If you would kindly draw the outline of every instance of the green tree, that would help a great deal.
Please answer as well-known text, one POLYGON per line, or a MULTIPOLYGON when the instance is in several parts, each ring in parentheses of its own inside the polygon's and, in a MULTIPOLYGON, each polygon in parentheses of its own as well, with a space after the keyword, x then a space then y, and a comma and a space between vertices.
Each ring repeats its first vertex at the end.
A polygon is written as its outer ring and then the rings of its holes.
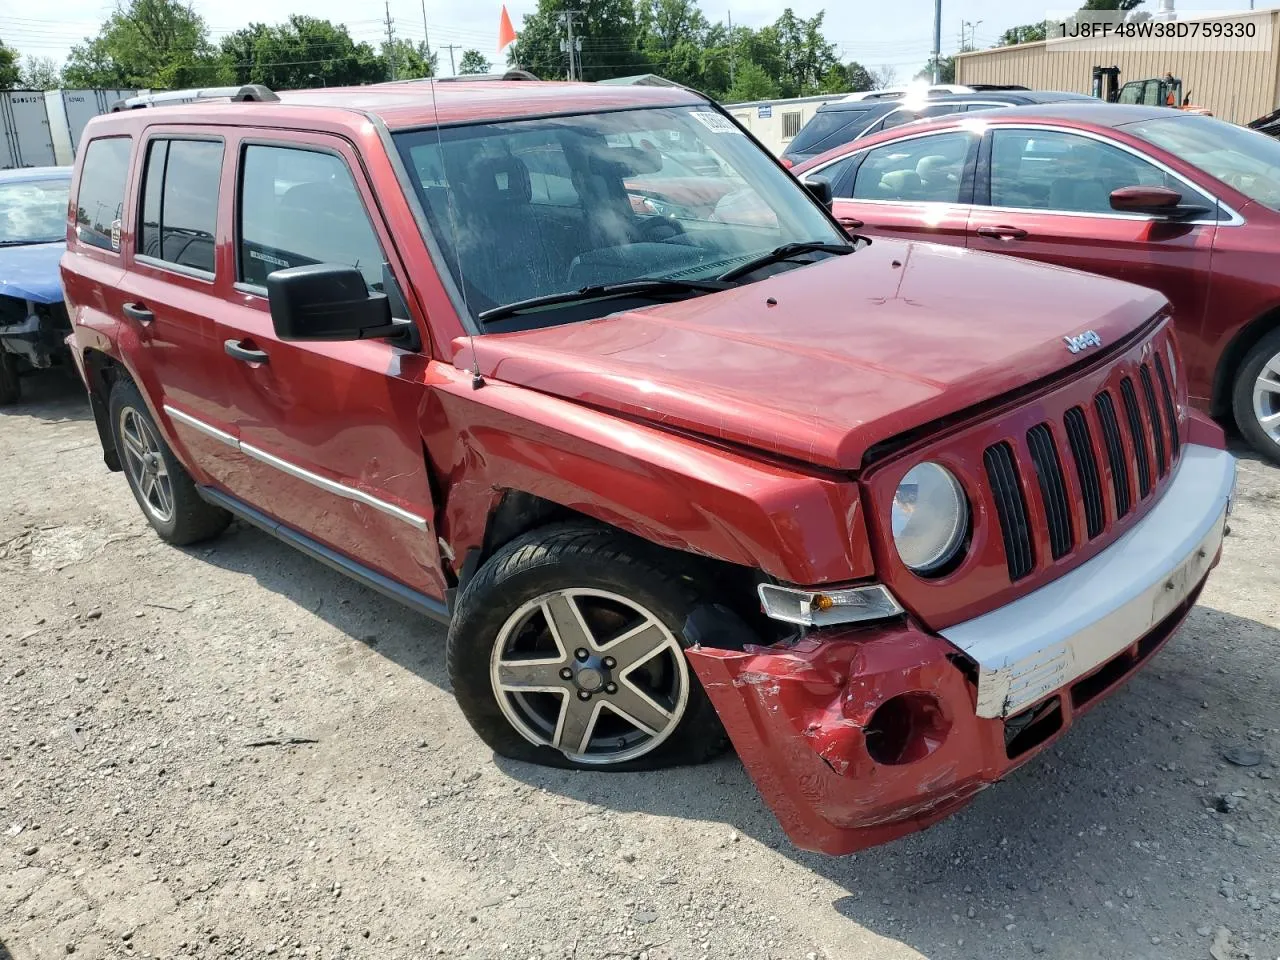
MULTIPOLYGON (((955 82, 955 64, 954 57, 949 56, 938 58, 938 83, 945 84, 951 84, 955 82)), ((932 82, 933 72, 933 58, 915 75, 913 79, 932 82)))
POLYGON ((998 42, 997 46, 1008 46, 1026 43, 1045 41, 1047 34, 1045 21, 1013 27, 1004 32, 998 42))
POLYGON ((758 100, 775 99, 780 96, 778 83, 757 63, 749 60, 738 65, 733 84, 725 95, 725 100, 732 103, 758 100))
POLYGON ((17 52, 0 41, 0 89, 12 88, 18 85, 21 79, 21 71, 19 65, 19 56, 17 52))
POLYGON ((874 80, 871 73, 860 62, 852 61, 842 66, 846 79, 846 91, 851 92, 866 92, 874 89, 874 80))
POLYGON ((478 50, 468 49, 463 52, 459 62, 459 74, 469 75, 489 73, 492 64, 478 50))
POLYGON ((425 42, 414 42, 406 38, 397 38, 392 44, 382 43, 382 56, 387 62, 389 73, 393 60, 395 77, 400 80, 415 79, 435 76, 438 62, 438 53, 429 53, 425 42))
POLYGON ((63 82, 69 86, 86 87, 147 87, 161 89, 214 84, 223 80, 223 71, 215 50, 209 42, 205 23, 190 5, 174 0, 131 0, 126 7, 122 2, 103 25, 98 35, 73 47, 63 71, 63 82))
POLYGON ((584 80, 591 81, 648 72, 650 65, 641 48, 640 25, 634 0, 539 0, 537 12, 524 16, 519 38, 508 50, 508 62, 532 71, 538 76, 549 79, 566 76, 569 58, 559 47, 567 32, 560 18, 563 11, 573 9, 582 13, 574 18, 574 33, 583 42, 579 59, 584 80))
POLYGON ((1086 0, 1079 10, 1086 11, 1121 11, 1125 12, 1133 10, 1142 4, 1146 0, 1086 0))
POLYGON ((47 90, 59 88, 61 81, 61 72, 56 61, 49 57, 32 57, 28 56, 22 68, 21 83, 24 88, 36 90, 47 90))
POLYGON ((643 59, 652 64, 652 69, 667 79, 698 89, 706 89, 708 68, 714 69, 713 61, 707 60, 709 23, 693 0, 639 0, 638 13, 643 59))
POLYGON ((318 86, 355 85, 388 80, 388 62, 367 43, 356 43, 350 36, 345 26, 295 13, 284 23, 275 25, 253 24, 224 38, 221 44, 223 63, 231 73, 233 84, 260 83, 272 89, 294 89, 318 86))

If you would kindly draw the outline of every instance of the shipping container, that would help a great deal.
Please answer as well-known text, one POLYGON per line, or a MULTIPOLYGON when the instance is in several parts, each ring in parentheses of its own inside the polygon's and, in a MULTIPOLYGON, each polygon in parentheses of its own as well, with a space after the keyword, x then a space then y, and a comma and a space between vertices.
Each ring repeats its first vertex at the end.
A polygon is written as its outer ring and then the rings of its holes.
POLYGON ((43 91, 12 90, 0 92, 0 125, 3 135, 3 147, 0 151, 0 168, 6 169, 57 165, 57 160, 43 91))

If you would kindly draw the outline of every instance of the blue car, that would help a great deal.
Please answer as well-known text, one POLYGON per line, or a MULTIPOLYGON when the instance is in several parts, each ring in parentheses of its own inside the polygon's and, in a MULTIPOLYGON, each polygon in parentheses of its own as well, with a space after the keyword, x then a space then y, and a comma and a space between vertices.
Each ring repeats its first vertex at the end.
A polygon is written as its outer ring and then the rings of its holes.
POLYGON ((0 405, 16 403, 20 397, 20 377, 26 370, 47 368, 65 361, 66 353, 63 341, 70 330, 59 274, 59 264, 64 248, 72 167, 44 167, 0 171, 0 405))

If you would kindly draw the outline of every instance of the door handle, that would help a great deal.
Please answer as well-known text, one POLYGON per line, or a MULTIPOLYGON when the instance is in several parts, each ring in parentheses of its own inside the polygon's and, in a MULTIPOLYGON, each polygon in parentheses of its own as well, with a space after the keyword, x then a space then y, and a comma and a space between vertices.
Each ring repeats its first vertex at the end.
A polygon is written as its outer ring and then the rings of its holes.
POLYGON ((142 324, 148 324, 154 320, 154 316, 153 312, 140 303, 124 303, 122 307, 124 314, 132 320, 142 324))
POLYGON ((267 352, 251 347, 242 346, 243 341, 227 340, 224 344, 225 353, 238 360, 249 363, 267 363, 269 359, 267 352))
POLYGON ((1023 239, 1028 235, 1026 230, 1010 226, 1001 225, 999 226, 985 226, 979 227, 974 231, 979 236, 996 239, 1005 240, 1023 239))
POLYGON ((837 221, 843 228, 850 229, 861 229, 864 225, 864 221, 856 218, 854 217, 837 217, 837 221))

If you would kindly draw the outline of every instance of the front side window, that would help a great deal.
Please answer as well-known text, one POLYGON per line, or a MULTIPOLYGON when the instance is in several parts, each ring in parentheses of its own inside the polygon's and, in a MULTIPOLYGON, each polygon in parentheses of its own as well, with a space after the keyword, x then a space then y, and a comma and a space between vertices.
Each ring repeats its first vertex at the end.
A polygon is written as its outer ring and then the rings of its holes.
POLYGON ((1126 125, 1122 129, 1159 147, 1202 170, 1253 200, 1275 210, 1280 210, 1280 140, 1212 117, 1176 114, 1126 125))
POLYGON ((1116 189, 1131 186, 1160 186, 1180 191, 1185 203, 1213 206, 1212 201, 1145 160, 1113 145, 1080 135, 1044 130, 1013 130, 997 129, 992 131, 991 179, 990 189, 991 204, 996 207, 1049 210, 1089 214, 1113 214, 1109 195, 1116 189))
POLYGON ((267 276, 276 270, 317 263, 350 266, 360 271, 370 289, 381 290, 384 255, 346 162, 338 155, 302 149, 250 144, 243 149, 239 210, 239 281, 265 287, 267 276))
MULTIPOLYGON (((731 121, 710 109, 690 106, 634 110, 479 124, 396 134, 396 141, 437 244, 471 315, 478 316, 513 303, 629 281, 669 280, 673 284, 715 279, 791 242, 848 245, 812 199, 731 121)), ((585 317, 586 309, 549 311, 538 322, 564 322, 585 317)), ((597 317, 617 308, 614 300, 602 300, 592 309, 597 317)), ((807 262, 802 258, 771 267, 788 270, 807 262)))
POLYGON ((58 241, 65 237, 70 176, 56 178, 0 181, 0 246, 14 246, 58 241))
POLYGON ((222 141, 170 139, 153 139, 149 144, 143 186, 141 228, 138 235, 139 253, 144 256, 209 274, 215 270, 214 248, 223 153, 222 141))
POLYGON ((899 110, 889 114, 875 132, 890 129, 917 120, 952 114, 961 110, 963 104, 947 103, 899 110))
POLYGON ((119 250, 120 223, 133 139, 126 137, 93 139, 85 150, 76 205, 76 236, 81 243, 114 252, 119 250))
POLYGON ((909 202, 960 202, 965 163, 974 140, 973 134, 954 132, 907 140, 871 149, 858 170, 853 187, 853 199, 909 202))

